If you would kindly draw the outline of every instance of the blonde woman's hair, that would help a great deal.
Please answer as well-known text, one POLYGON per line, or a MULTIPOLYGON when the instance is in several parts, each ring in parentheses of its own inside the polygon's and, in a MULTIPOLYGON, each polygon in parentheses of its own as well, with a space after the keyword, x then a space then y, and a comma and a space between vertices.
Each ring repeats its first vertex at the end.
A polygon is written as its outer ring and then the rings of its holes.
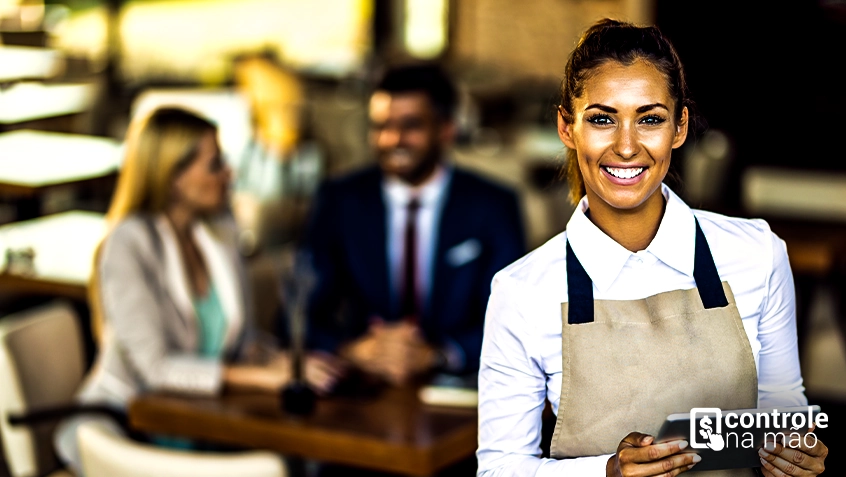
POLYGON ((128 215, 138 212, 156 213, 164 211, 170 198, 170 190, 173 177, 191 163, 196 156, 199 143, 207 133, 216 131, 216 127, 208 121, 188 111, 172 108, 163 108, 155 111, 144 120, 132 124, 127 135, 125 158, 117 185, 107 216, 108 225, 113 226, 128 215))
MULTIPOLYGON (((216 128, 212 123, 189 111, 175 108, 163 108, 154 111, 148 116, 131 124, 127 135, 125 156, 116 188, 106 217, 108 230, 113 228, 122 220, 133 213, 162 213, 168 205, 173 178, 196 158, 199 143, 208 132, 216 132, 216 128)), ((101 337, 103 322, 102 303, 100 299, 98 274, 101 246, 95 252, 93 271, 89 280, 88 295, 91 317, 92 332, 96 340, 101 337)))

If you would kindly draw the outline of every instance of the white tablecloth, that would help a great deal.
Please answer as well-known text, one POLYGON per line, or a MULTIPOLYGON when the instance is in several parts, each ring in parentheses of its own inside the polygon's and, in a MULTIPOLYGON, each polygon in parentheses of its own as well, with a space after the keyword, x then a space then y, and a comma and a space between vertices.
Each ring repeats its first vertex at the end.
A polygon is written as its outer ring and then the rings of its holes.
POLYGON ((30 247, 35 251, 34 264, 35 278, 81 285, 87 284, 93 265, 93 259, 96 248, 106 233, 106 223, 103 214, 80 211, 71 211, 26 221, 8 224, 0 227, 0 269, 5 269, 6 249, 18 250, 30 247))

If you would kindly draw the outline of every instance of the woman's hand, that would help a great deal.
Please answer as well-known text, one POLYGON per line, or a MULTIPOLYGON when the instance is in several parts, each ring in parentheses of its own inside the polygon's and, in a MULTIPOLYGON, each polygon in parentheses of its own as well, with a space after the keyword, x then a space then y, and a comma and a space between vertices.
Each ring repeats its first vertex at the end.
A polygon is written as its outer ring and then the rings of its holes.
MULTIPOLYGON (((345 373, 345 368, 339 359, 328 353, 317 351, 307 353, 304 363, 303 375, 307 384, 316 392, 322 395, 328 393, 345 373)), ((270 360, 269 367, 282 371, 289 379, 292 375, 292 359, 290 353, 286 351, 280 351, 270 360)))
MULTIPOLYGON (((812 448, 805 445, 804 439, 800 439, 800 446, 796 448, 786 447, 779 443, 768 443, 758 451, 763 465, 762 471, 765 477, 781 477, 790 476, 800 477, 820 475, 825 469, 824 461, 828 454, 828 448, 818 439, 812 448)), ((813 433, 813 425, 808 431, 813 433)))
POLYGON ((308 354, 305 360, 305 365, 304 374, 306 382, 319 394, 325 394, 332 390, 336 383, 345 374, 346 370, 341 361, 341 360, 330 354, 323 352, 313 352, 308 354))
POLYGON ((623 439, 618 446, 616 454, 609 459, 606 466, 606 477, 639 477, 660 476, 672 477, 691 469, 702 458, 692 453, 681 453, 689 444, 683 440, 654 444, 654 436, 632 432, 623 439))
POLYGON ((276 392, 291 379, 290 367, 285 368, 281 367, 245 365, 225 366, 223 377, 225 385, 234 389, 257 390, 271 393, 276 392))

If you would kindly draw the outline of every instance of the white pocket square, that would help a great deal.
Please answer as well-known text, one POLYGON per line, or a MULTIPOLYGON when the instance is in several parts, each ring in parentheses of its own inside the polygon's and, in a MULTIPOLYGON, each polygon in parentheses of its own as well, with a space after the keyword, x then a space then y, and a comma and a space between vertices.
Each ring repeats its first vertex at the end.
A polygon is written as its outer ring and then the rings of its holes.
POLYGON ((482 250, 481 244, 476 238, 471 238, 449 249, 446 253, 446 260, 448 264, 454 267, 458 267, 470 262, 478 257, 482 250))

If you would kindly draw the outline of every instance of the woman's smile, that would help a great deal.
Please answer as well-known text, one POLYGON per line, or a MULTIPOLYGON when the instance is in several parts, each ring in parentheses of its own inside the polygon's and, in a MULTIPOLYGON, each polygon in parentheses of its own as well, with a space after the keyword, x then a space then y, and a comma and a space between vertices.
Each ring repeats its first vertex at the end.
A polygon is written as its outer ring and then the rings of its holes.
POLYGON ((618 185, 631 185, 640 181, 643 177, 647 167, 622 167, 600 166, 602 171, 608 176, 608 180, 618 185))
POLYGON ((681 119, 674 118, 675 102, 662 73, 648 61, 636 60, 628 65, 609 61, 597 67, 585 81, 581 93, 574 101, 572 123, 560 119, 559 130, 562 139, 569 148, 576 150, 588 200, 592 209, 605 208, 618 211, 639 209, 644 206, 661 207, 661 200, 652 200, 668 171, 672 150, 681 145, 686 137, 687 109, 683 110, 681 119))

